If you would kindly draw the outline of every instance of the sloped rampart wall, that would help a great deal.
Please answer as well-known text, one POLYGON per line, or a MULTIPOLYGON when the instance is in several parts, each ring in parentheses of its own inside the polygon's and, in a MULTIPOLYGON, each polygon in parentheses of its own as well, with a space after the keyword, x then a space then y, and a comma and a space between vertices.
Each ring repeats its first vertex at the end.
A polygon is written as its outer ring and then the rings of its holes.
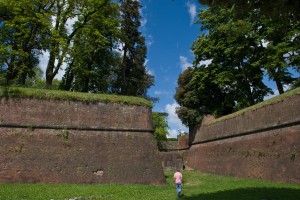
POLYGON ((78 101, 50 100, 41 100, 29 98, 1 98, 0 109, 0 182, 43 183, 128 183, 151 184, 165 184, 165 179, 156 144, 152 133, 151 108, 146 106, 137 106, 118 103, 106 103, 96 102, 90 103, 78 101))
POLYGON ((232 117, 224 118, 224 120, 214 120, 209 117, 203 120, 202 124, 198 129, 193 137, 192 145, 186 157, 186 161, 190 167, 206 172, 224 175, 243 177, 267 179, 267 180, 300 183, 300 95, 298 94, 274 103, 244 112, 239 115, 232 117))

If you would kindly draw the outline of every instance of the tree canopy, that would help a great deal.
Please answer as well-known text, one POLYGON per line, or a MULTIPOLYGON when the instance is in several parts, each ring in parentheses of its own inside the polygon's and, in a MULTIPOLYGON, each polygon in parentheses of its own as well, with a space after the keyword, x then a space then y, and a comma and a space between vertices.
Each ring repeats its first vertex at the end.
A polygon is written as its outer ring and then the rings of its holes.
POLYGON ((202 33, 192 45, 192 49, 195 56, 192 67, 188 69, 179 76, 178 81, 178 86, 175 97, 180 106, 177 110, 177 114, 184 124, 188 126, 192 126, 198 123, 205 114, 213 114, 216 116, 221 116, 257 103, 263 101, 264 97, 273 91, 264 84, 263 77, 266 75, 276 83, 279 94, 284 93, 284 85, 296 83, 290 72, 291 69, 299 71, 299 44, 300 36, 299 27, 300 23, 292 12, 288 15, 284 16, 286 21, 280 20, 270 17, 270 14, 263 11, 258 4, 253 4, 253 8, 247 8, 247 12, 241 11, 243 5, 248 5, 250 1, 242 3, 241 1, 229 1, 204 1, 209 7, 200 11, 197 22, 202 25, 201 29, 202 33))
POLYGON ((45 54, 49 55, 45 76, 46 88, 52 87, 54 81, 57 86, 55 78, 61 69, 65 67, 65 74, 59 85, 59 89, 74 91, 100 93, 111 93, 135 96, 142 96, 147 97, 147 89, 154 84, 154 77, 147 72, 145 62, 147 50, 144 38, 139 30, 141 24, 140 5, 139 1, 129 0, 120 0, 119 2, 111 0, 84 0, 80 1, 70 0, 21 0, 17 1, 3 0, 0 4, 0 78, 2 83, 8 85, 14 84, 23 86, 28 85, 28 79, 33 86, 33 80, 40 67, 40 55, 45 54))
POLYGON ((152 121, 154 132, 154 136, 155 140, 159 141, 162 140, 167 140, 168 130, 168 124, 166 118, 166 113, 152 112, 152 121))
POLYGON ((121 11, 120 24, 121 25, 120 32, 121 32, 120 39, 120 50, 122 51, 119 63, 115 68, 116 71, 112 88, 114 92, 126 95, 142 96, 146 96, 147 89, 154 84, 154 77, 147 72, 145 65, 145 61, 147 49, 144 38, 139 30, 141 23, 140 21, 141 17, 139 10, 141 7, 139 1, 131 0, 121 0, 120 11, 121 11))

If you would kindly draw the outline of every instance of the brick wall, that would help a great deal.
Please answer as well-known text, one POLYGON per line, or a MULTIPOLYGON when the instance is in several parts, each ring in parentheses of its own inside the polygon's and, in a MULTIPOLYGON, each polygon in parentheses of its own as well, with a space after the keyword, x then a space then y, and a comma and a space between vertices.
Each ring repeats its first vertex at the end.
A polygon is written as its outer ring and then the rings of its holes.
POLYGON ((198 128, 191 147, 186 156, 187 165, 193 168, 206 172, 224 175, 243 177, 267 179, 267 180, 300 183, 300 148, 300 96, 298 95, 285 99, 280 102, 263 107, 259 109, 244 113, 236 117, 208 125, 205 120, 198 128))
POLYGON ((43 183, 129 183, 152 184, 165 184, 165 179, 156 144, 151 133, 152 128, 151 119, 151 108, 144 106, 133 106, 111 103, 87 103, 74 101, 42 100, 24 98, 11 99, 1 99, 0 108, 0 182, 43 183))
POLYGON ((182 169, 184 164, 184 158, 187 151, 189 147, 189 137, 188 135, 178 136, 178 141, 160 141, 158 142, 158 146, 160 153, 160 157, 162 164, 164 170, 167 171, 171 170, 175 171, 178 169, 182 169))

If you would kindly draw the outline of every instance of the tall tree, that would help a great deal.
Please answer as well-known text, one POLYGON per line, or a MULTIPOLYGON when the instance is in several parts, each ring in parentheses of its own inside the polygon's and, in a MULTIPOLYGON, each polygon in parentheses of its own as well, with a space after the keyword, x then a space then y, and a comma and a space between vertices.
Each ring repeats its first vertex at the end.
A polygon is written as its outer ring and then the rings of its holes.
POLYGON ((18 84, 24 85, 26 80, 27 76, 34 77, 34 68, 37 67, 39 61, 38 56, 45 47, 45 41, 48 29, 51 22, 51 10, 54 4, 54 1, 38 0, 28 0, 12 1, 4 0, 0 2, 0 8, 1 12, 0 19, 1 24, 0 27, 0 36, 1 40, 0 53, 1 56, 0 63, 2 69, 6 74, 6 84, 10 84, 16 80, 18 84))
POLYGON ((68 90, 86 92, 90 92, 105 93, 109 92, 110 84, 110 77, 112 73, 111 66, 115 65, 117 58, 117 56, 114 50, 114 46, 119 35, 119 29, 118 16, 119 12, 117 3, 107 3, 102 9, 102 11, 94 14, 93 18, 80 30, 78 32, 74 37, 73 45, 70 49, 69 56, 67 60, 68 65, 64 76, 61 88, 68 90))
POLYGON ((122 55, 120 65, 116 66, 115 70, 115 74, 114 81, 112 88, 112 92, 113 92, 125 95, 140 96, 146 96, 147 89, 154 84, 154 78, 152 75, 148 74, 145 65, 145 61, 147 50, 145 43, 145 39, 139 30, 141 23, 140 21, 141 17, 139 10, 141 7, 139 1, 131 0, 120 0, 121 4, 120 5, 121 17, 120 21, 121 25, 121 36, 120 38, 122 55))
POLYGON ((227 0, 223 1, 199 0, 199 2, 209 6, 209 9, 218 11, 225 9, 233 9, 235 13, 235 19, 238 20, 246 21, 256 27, 252 30, 251 35, 256 35, 257 41, 260 46, 261 51, 256 57, 257 64, 266 72, 270 79, 274 81, 280 94, 284 93, 284 85, 292 83, 294 80, 289 72, 292 68, 299 72, 300 70, 300 58, 299 54, 300 44, 300 36, 299 32, 300 24, 300 14, 299 10, 300 2, 295 0, 278 0, 272 1, 268 0, 248 1, 240 1, 227 0))
POLYGON ((259 15, 256 20, 256 23, 260 25, 260 29, 257 31, 260 35, 260 39, 265 43, 260 45, 263 49, 263 52, 260 57, 257 61, 257 64, 264 68, 268 75, 270 79, 276 83, 279 94, 284 93, 284 85, 289 85, 295 80, 290 72, 288 72, 292 69, 300 71, 300 62, 298 53, 300 49, 299 40, 300 42, 300 21, 296 22, 290 22, 293 21, 293 16, 290 17, 289 23, 278 20, 271 19, 265 16, 259 15))
POLYGON ((193 51, 195 55, 194 65, 196 66, 204 60, 211 60, 210 68, 214 68, 218 73, 214 81, 235 95, 235 99, 241 108, 252 105, 263 100, 264 96, 267 95, 270 90, 266 87, 262 81, 263 77, 263 69, 255 63, 263 51, 258 44, 259 37, 255 32, 257 25, 249 18, 242 20, 236 19, 234 6, 233 8, 214 9, 210 8, 202 11, 199 16, 203 31, 208 31, 210 34, 201 34, 193 44, 193 51))
POLYGON ((66 58, 70 52, 70 47, 72 44, 76 35, 80 30, 84 29, 91 20, 91 19, 97 15, 97 13, 101 13, 103 8, 110 0, 84 0, 80 1, 72 0, 55 0, 54 13, 53 20, 53 26, 51 30, 50 36, 49 49, 48 47, 49 55, 49 61, 47 65, 46 74, 46 83, 49 87, 51 85, 54 78, 57 74, 62 65, 66 60, 66 58), (75 23, 70 30, 67 29, 67 25, 70 20, 75 20, 75 23))
POLYGON ((253 11, 254 10, 259 10, 263 13, 261 14, 277 20, 281 20, 285 21, 285 17, 290 15, 294 15, 296 18, 300 19, 300 14, 299 10, 300 6, 300 1, 296 0, 257 0, 253 1, 235 0, 198 0, 200 4, 206 5, 212 7, 230 7, 233 5, 235 5, 237 9, 237 13, 240 15, 243 15, 253 11))
POLYGON ((176 112, 182 123, 188 127, 192 127, 198 123, 202 120, 203 113, 204 112, 200 113, 201 105, 199 105, 199 100, 196 93, 191 86, 191 82, 194 75, 194 69, 190 67, 189 67, 181 74, 180 74, 177 82, 178 86, 176 90, 175 99, 180 106, 176 110, 176 112))

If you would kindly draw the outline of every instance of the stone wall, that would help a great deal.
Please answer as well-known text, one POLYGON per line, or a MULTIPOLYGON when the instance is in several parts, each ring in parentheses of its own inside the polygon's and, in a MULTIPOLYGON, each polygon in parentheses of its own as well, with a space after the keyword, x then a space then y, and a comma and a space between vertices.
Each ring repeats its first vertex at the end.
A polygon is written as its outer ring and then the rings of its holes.
POLYGON ((180 150, 182 151, 176 151, 164 152, 160 152, 160 156, 162 164, 163 169, 166 171, 175 171, 178 169, 182 169, 184 163, 183 156, 186 151, 184 150, 180 150))
POLYGON ((47 100, 41 100, 26 98, 2 98, 0 105, 0 182, 40 183, 128 183, 151 184, 165 184, 165 178, 159 158, 159 153, 152 133, 151 108, 144 106, 137 106, 112 103, 103 103, 99 102, 89 103, 77 101, 47 100))
POLYGON ((178 141, 160 141, 158 142, 158 146, 160 153, 160 157, 164 171, 175 171, 178 169, 182 169, 184 164, 184 158, 187 151, 189 147, 189 137, 188 135, 178 136, 178 141))
POLYGON ((295 96, 284 99, 279 102, 248 111, 234 117, 221 120, 206 119, 198 129, 193 137, 192 145, 186 157, 187 164, 192 168, 211 173, 234 176, 267 179, 267 180, 300 183, 300 148, 300 95, 295 96))

